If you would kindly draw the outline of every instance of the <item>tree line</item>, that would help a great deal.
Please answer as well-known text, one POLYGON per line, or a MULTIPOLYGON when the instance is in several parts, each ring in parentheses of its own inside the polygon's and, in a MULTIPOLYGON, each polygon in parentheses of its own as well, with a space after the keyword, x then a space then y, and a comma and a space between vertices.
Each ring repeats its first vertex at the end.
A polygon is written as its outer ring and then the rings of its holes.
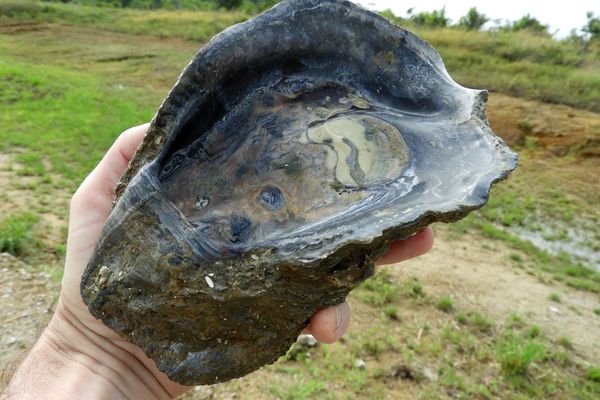
MULTIPOLYGON (((437 10, 414 13, 414 9, 408 9, 406 17, 395 16, 391 10, 386 10, 381 14, 396 22, 408 21, 418 26, 438 28, 447 27, 459 27, 467 30, 480 31, 487 22, 495 22, 495 29, 502 31, 521 31, 526 30, 538 34, 550 36, 549 26, 542 23, 537 19, 528 14, 515 21, 509 21, 493 20, 484 14, 478 11, 476 7, 470 8, 466 15, 460 18, 454 25, 451 19, 447 17, 445 7, 437 10)), ((591 10, 586 15, 587 20, 585 24, 581 29, 584 37, 589 39, 596 38, 600 38, 600 15, 596 16, 591 10)), ((577 36, 577 30, 573 29, 571 33, 572 36, 577 36)))

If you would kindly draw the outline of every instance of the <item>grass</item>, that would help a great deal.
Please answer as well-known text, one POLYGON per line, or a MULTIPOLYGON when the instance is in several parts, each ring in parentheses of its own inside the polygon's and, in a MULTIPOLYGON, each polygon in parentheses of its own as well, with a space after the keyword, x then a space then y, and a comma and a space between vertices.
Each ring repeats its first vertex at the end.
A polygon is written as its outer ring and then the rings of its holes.
POLYGON ((598 383, 600 383, 600 367, 593 367, 589 368, 586 374, 586 378, 590 381, 598 383))
MULTIPOLYGON (((471 87, 480 87, 524 97, 600 111, 600 45, 593 43, 589 46, 587 56, 581 57, 581 43, 555 40, 524 32, 468 32, 457 28, 435 29, 418 27, 407 24, 407 28, 417 33, 439 50, 451 75, 461 84, 471 87)), ((243 12, 162 10, 147 11, 130 9, 98 8, 83 5, 31 2, 20 2, 0 0, 0 22, 30 21, 80 25, 114 31, 165 37, 176 37, 203 42, 230 25, 246 20, 251 16, 243 12)))
POLYGON ((572 340, 565 336, 561 336, 558 340, 558 344, 563 347, 567 349, 573 349, 573 345, 572 340))
POLYGON ((32 244, 33 240, 33 227, 39 218, 32 214, 28 213, 10 215, 0 220, 0 252, 7 252, 14 255, 21 255, 28 250, 28 246, 32 244))
POLYGON ((560 295, 556 293, 551 293, 549 296, 549 300, 553 301, 554 302, 560 303, 561 301, 560 295))
POLYGON ((438 299, 435 305, 437 309, 446 313, 449 313, 453 311, 454 307, 452 299, 449 297, 443 297, 439 299, 438 299))
POLYGON ((306 380, 301 376, 297 376, 293 383, 285 386, 273 385, 269 387, 268 392, 280 399, 285 400, 300 400, 314 397, 325 392, 325 385, 322 381, 313 379, 306 380))
POLYGON ((126 128, 150 120, 154 107, 140 100, 140 92, 135 89, 115 91, 114 87, 105 85, 102 79, 92 75, 66 71, 61 68, 13 61, 5 58, 0 64, 0 81, 4 82, 0 90, 0 101, 3 111, 0 115, 0 124, 3 128, 0 132, 0 149, 21 148, 16 160, 25 166, 19 174, 45 177, 54 174, 67 178, 72 192, 80 181, 95 165, 119 133, 126 128))
POLYGON ((502 372, 510 376, 527 375, 531 364, 535 361, 541 360, 547 350, 542 343, 530 340, 525 340, 510 332, 508 335, 500 340, 496 347, 496 355, 501 367, 502 372))
POLYGON ((535 326, 531 326, 526 332, 526 334, 525 336, 529 338, 536 338, 540 336, 542 332, 541 333, 541 329, 537 326, 533 325, 535 326))
POLYGON ((370 304, 378 306, 384 306, 393 302, 398 296, 399 290, 390 273, 386 269, 364 282, 361 286, 360 295, 362 300, 370 304))
POLYGON ((415 28, 415 32, 431 43, 440 52, 451 75, 460 83, 470 87, 485 88, 518 96, 556 103, 567 104, 576 107, 600 111, 600 43, 595 43, 585 58, 581 54, 581 43, 555 40, 526 32, 467 32, 455 28, 439 29, 415 28))
POLYGON ((31 21, 43 23, 58 23, 98 28, 103 30, 161 37, 180 37, 185 39, 203 42, 230 26, 243 21, 249 18, 249 14, 233 11, 222 11, 144 10, 113 8, 104 8, 73 4, 62 4, 25 1, 4 0, 0 2, 0 24, 4 22, 31 21))
POLYGON ((473 231, 495 240, 499 240, 509 245, 513 250, 508 256, 518 267, 526 267, 530 273, 540 276, 549 275, 571 287, 600 294, 600 273, 582 262, 574 259, 564 252, 553 254, 536 246, 529 241, 521 238, 515 233, 522 229, 533 231, 551 228, 557 230, 565 226, 579 226, 590 238, 586 243, 592 243, 596 240, 600 240, 600 230, 595 222, 600 216, 592 201, 585 201, 586 195, 574 196, 566 193, 568 189, 557 190, 558 187, 564 188, 565 182, 550 174, 538 175, 533 180, 529 164, 533 155, 523 150, 521 157, 523 165, 510 177, 509 181, 499 184, 493 188, 489 201, 483 209, 452 225, 451 229, 457 237, 469 231, 473 231), (574 215, 578 216, 575 224, 574 215))
MULTIPOLYGON (((488 316, 472 309, 458 309, 455 305, 453 316, 439 318, 438 300, 427 295, 422 290, 417 298, 407 288, 414 287, 415 279, 408 278, 403 282, 396 282, 401 294, 388 302, 385 307, 393 307, 400 320, 389 319, 385 314, 366 314, 380 316, 371 318, 369 329, 350 331, 344 341, 328 346, 319 346, 311 351, 310 357, 290 359, 267 368, 277 371, 270 379, 277 382, 266 384, 266 392, 278 399, 311 399, 382 398, 398 390, 407 392, 412 398, 441 399, 451 397, 470 399, 513 398, 518 399, 555 398, 595 399, 600 394, 599 373, 596 369, 577 364, 578 355, 560 340, 553 340, 544 335, 540 327, 529 325, 525 316, 510 315, 506 321, 495 321, 488 316), (367 367, 361 370, 355 366, 358 359, 367 360, 367 367), (452 318, 460 324, 449 323, 452 318), (420 311, 415 315, 415 306, 420 311)), ((361 290, 351 295, 367 308, 378 311, 382 306, 365 299, 361 290)), ((368 290, 390 283, 388 274, 384 269, 375 276, 376 285, 368 290)), ((257 391, 262 383, 258 382, 257 391)))

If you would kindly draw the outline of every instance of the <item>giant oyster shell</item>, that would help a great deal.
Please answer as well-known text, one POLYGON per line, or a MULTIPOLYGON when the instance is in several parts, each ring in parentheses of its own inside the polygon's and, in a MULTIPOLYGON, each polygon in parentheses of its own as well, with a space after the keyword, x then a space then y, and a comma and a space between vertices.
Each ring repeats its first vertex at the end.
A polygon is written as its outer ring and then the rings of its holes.
POLYGON ((244 375, 282 356, 317 309, 342 302, 349 291, 373 273, 372 261, 384 253, 391 242, 405 238, 434 221, 455 221, 486 203, 491 184, 503 178, 516 167, 516 157, 490 129, 484 112, 487 92, 462 88, 449 77, 438 54, 424 40, 347 1, 296 0, 283 2, 262 15, 223 31, 199 51, 161 106, 118 189, 118 199, 81 282, 82 295, 92 314, 129 340, 140 346, 172 380, 188 385, 216 383, 244 375))

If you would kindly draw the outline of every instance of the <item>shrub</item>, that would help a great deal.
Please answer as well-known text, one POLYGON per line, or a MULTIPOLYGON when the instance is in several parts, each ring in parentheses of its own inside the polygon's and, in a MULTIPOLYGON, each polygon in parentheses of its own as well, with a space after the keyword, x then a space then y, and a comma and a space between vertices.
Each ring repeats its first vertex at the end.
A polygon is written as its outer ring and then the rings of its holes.
MULTIPOLYGON (((450 23, 450 19, 446 17, 445 6, 441 10, 434 10, 430 12, 422 12, 415 14, 409 16, 409 20, 416 24, 417 26, 440 27, 447 27, 450 23)), ((408 11, 411 15, 412 9, 408 11)))
POLYGON ((489 21, 489 18, 483 14, 478 12, 476 8, 472 7, 465 16, 461 17, 459 21, 458 26, 462 27, 468 30, 473 30, 477 31, 481 29, 483 25, 489 21))

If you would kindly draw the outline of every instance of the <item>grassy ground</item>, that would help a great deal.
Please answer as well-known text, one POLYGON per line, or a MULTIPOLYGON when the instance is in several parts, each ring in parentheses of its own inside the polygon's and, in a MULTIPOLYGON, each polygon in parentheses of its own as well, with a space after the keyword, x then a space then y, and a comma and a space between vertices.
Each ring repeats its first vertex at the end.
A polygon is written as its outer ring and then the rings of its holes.
MULTIPOLYGON (((15 2, 0 1, 0 171, 1 182, 0 251, 9 251, 59 279, 64 246, 68 197, 123 129, 149 120, 175 78, 202 42, 229 24, 248 18, 240 13, 144 12, 136 10, 104 10, 60 4, 26 3, 15 13, 15 2)), ((551 334, 533 322, 530 315, 510 315, 500 319, 478 306, 457 301, 454 292, 435 290, 421 281, 387 271, 368 282, 352 296, 356 327, 341 344, 294 350, 287 359, 265 369, 265 373, 213 390, 247 394, 249 398, 438 398, 599 398, 600 388, 598 364, 590 361, 573 344, 577 338, 551 334)), ((543 300, 563 308, 575 292, 600 294, 600 275, 586 267, 586 260, 561 252, 542 250, 518 235, 526 227, 552 242, 568 245, 572 226, 586 233, 590 250, 597 252, 600 241, 597 181, 592 178, 598 164, 580 157, 580 147, 589 147, 581 136, 559 158, 540 146, 548 129, 519 114, 516 124, 524 137, 520 142, 522 166, 510 180, 495 189, 487 207, 451 228, 448 240, 477 236, 485 245, 510 249, 504 263, 553 287, 543 300)), ((528 97, 598 109, 600 95, 599 66, 592 56, 579 63, 571 47, 543 38, 466 33, 451 29, 419 32, 440 49, 453 76, 467 85, 488 87, 528 97)), ((554 136, 568 136, 578 111, 535 104, 532 114, 547 106, 548 114, 561 114, 567 126, 554 136)), ((590 112, 582 124, 591 127, 600 117, 590 112)), ((600 303, 595 310, 584 318, 600 318, 600 303)), ((590 143, 599 138, 585 130, 590 143)), ((203 398, 200 391, 188 397, 203 398)))
MULTIPOLYGON (((434 29, 417 27, 402 22, 407 28, 416 32, 440 51, 451 74, 460 83, 470 87, 480 87, 524 97, 600 111, 600 43, 592 41, 583 52, 583 43, 579 41, 560 41, 526 32, 467 32, 457 28, 434 29)), ((0 0, 0 22, 30 21, 62 23, 96 27, 112 31, 143 34, 164 37, 178 37, 203 42, 229 25, 246 20, 250 15, 241 12, 189 11, 171 11, 165 10, 147 11, 128 9, 108 9, 76 5, 7 0, 0 0)))
MULTIPOLYGON (((398 279, 391 270, 384 269, 351 295, 351 305, 363 329, 351 331, 342 342, 329 346, 310 347, 296 343, 284 360, 261 371, 261 377, 268 376, 268 380, 256 379, 251 382, 246 378, 228 384, 229 391, 212 392, 217 398, 228 393, 242 391, 250 398, 305 399, 349 399, 354 398, 377 399, 444 399, 448 398, 479 399, 509 398, 514 399, 562 398, 567 399, 593 399, 600 395, 600 387, 596 377, 597 369, 580 363, 568 337, 553 339, 525 316, 513 314, 502 320, 495 320, 477 310, 455 305, 449 295, 438 297, 428 293, 429 288, 418 280, 408 277, 398 279), (246 391, 251 384, 256 390, 246 391)), ((195 399, 201 391, 187 396, 195 399)))
POLYGON ((600 294, 600 273, 591 268, 592 258, 597 264, 597 255, 600 248, 600 213, 597 206, 600 202, 594 188, 590 188, 589 195, 577 196, 571 186, 578 186, 581 182, 576 175, 588 173, 580 168, 568 168, 568 160, 555 160, 555 164, 563 165, 562 174, 540 173, 544 166, 536 163, 534 154, 524 148, 521 152, 521 166, 508 181, 499 185, 493 191, 486 207, 451 226, 457 237, 469 231, 475 230, 489 238, 503 241, 516 250, 511 260, 526 270, 543 272, 552 278, 570 286, 600 294), (524 232, 536 235, 548 243, 558 243, 560 247, 567 247, 575 240, 573 226, 585 235, 581 244, 591 258, 577 258, 564 249, 554 253, 536 246, 530 241, 522 238, 524 232))

